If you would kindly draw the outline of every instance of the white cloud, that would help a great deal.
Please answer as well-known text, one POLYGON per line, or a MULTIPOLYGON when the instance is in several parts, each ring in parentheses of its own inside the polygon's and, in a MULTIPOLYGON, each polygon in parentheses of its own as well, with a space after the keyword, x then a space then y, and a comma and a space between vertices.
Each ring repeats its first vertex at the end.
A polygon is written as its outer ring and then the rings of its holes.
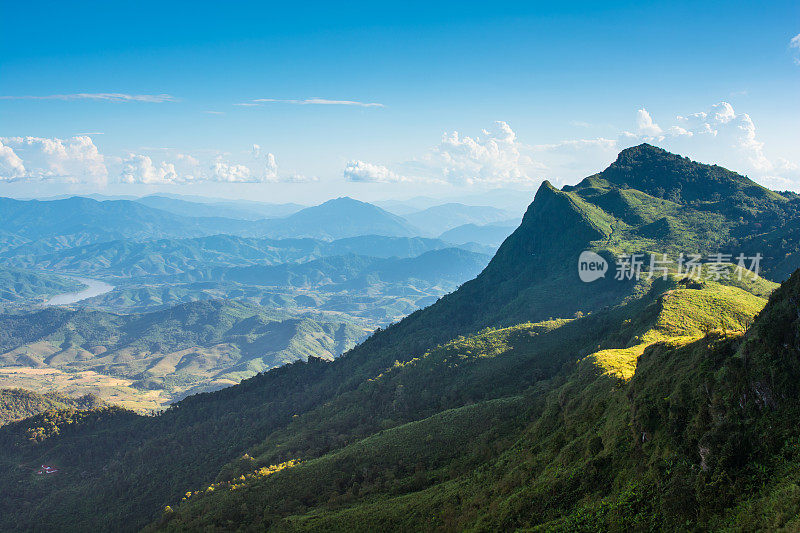
MULTIPOLYGON (((613 160, 615 141, 606 139, 566 141, 548 145, 530 146, 520 142, 512 128, 505 121, 496 121, 491 128, 483 130, 480 136, 471 137, 455 132, 445 132, 440 143, 418 158, 400 163, 392 168, 359 160, 348 161, 344 171, 345 178, 351 181, 371 182, 423 181, 458 185, 497 186, 510 185, 527 187, 537 185, 545 177, 561 182, 567 173, 571 178, 577 169, 572 168, 564 172, 578 153, 585 155, 590 152, 600 153, 599 158, 607 163, 613 160)), ((587 165, 578 165, 581 173, 587 165)))
POLYGON ((152 160, 149 156, 143 155, 130 154, 127 158, 123 160, 123 169, 119 179, 124 183, 155 184, 160 184, 173 183, 180 180, 174 164, 163 161, 158 165, 154 165, 152 160))
POLYGON ((391 171, 387 167, 359 160, 351 160, 346 165, 344 171, 344 176, 346 180, 357 182, 376 182, 385 183, 405 181, 405 178, 391 171))
POLYGON ((485 129, 480 136, 473 137, 461 135, 457 132, 445 132, 440 143, 419 159, 402 164, 404 170, 401 174, 415 178, 447 182, 459 185, 483 184, 488 185, 517 184, 529 184, 538 180, 530 174, 537 167, 527 153, 527 147, 518 141, 515 133, 506 122, 496 121, 490 129, 485 129))
POLYGON ((270 153, 262 153, 261 147, 257 144, 254 144, 252 150, 252 156, 255 162, 256 169, 256 174, 262 177, 257 181, 262 181, 266 182, 270 181, 274 181, 278 179, 278 166, 274 154, 270 153))
POLYGON ((651 136, 659 136, 663 131, 659 125, 655 123, 646 109, 642 108, 637 111, 637 124, 638 130, 642 135, 651 136))
POLYGON ((232 163, 223 159, 220 155, 212 165, 212 177, 214 181, 231 182, 231 183, 240 182, 251 182, 255 180, 251 177, 251 169, 244 165, 232 163))
MULTIPOLYGON (((795 36, 790 40, 789 47, 792 48, 800 50, 800 34, 799 34, 795 36)), ((794 62, 799 65, 800 65, 800 57, 795 57, 794 62)))
POLYGON ((335 100, 316 97, 305 99, 282 99, 266 98, 254 99, 251 104, 234 104, 237 105, 256 105, 262 103, 282 103, 300 105, 338 105, 364 107, 385 107, 385 104, 370 102, 364 102, 349 100, 335 100))
POLYGON ((75 100, 96 100, 116 102, 141 102, 156 103, 173 102, 178 100, 174 96, 167 94, 139 94, 139 95, 120 93, 77 93, 73 94, 60 94, 39 96, 35 95, 4 96, 0 96, 0 99, 11 100, 60 100, 64 101, 75 100))
MULTIPOLYGON (((122 169, 119 175, 121 183, 138 184, 180 184, 210 182, 239 183, 264 183, 282 181, 278 174, 278 168, 274 154, 262 153, 259 145, 253 145, 252 153, 246 161, 235 160, 228 154, 218 154, 210 159, 208 155, 194 155, 178 153, 171 149, 155 149, 147 150, 157 155, 130 154, 120 161, 122 169)), ((294 174, 285 179, 292 181, 309 180, 294 174)))
POLYGON ((75 136, 67 139, 35 137, 5 137, 0 139, 5 145, 10 146, 22 161, 25 169, 25 175, 17 178, 24 179, 58 179, 70 182, 88 182, 102 185, 106 184, 108 173, 104 159, 90 137, 86 136, 75 136))
POLYGON ((232 183, 265 183, 279 181, 278 168, 275 156, 271 153, 262 154, 259 145, 253 145, 252 160, 249 164, 244 164, 230 161, 219 155, 211 165, 211 174, 207 177, 211 181, 216 181, 232 183))
POLYGON ((638 131, 634 133, 624 132, 620 138, 622 147, 642 142, 653 143, 672 151, 704 161, 716 163, 736 171, 758 177, 775 177, 776 173, 783 175, 796 175, 796 169, 789 165, 771 161, 765 154, 764 143, 758 139, 754 122, 747 113, 737 113, 729 102, 721 102, 711 106, 708 110, 677 116, 674 123, 665 130, 653 128, 658 125, 651 119, 649 123, 641 120, 641 110, 637 121, 638 131))
POLYGON ((4 145, 0 138, 0 180, 15 180, 13 179, 21 178, 26 175, 26 171, 22 161, 17 155, 11 147, 4 145))
POLYGON ((312 181, 316 179, 296 172, 280 177, 274 153, 262 152, 258 145, 254 145, 253 152, 242 160, 220 155, 210 155, 201 151, 193 155, 166 148, 140 148, 137 153, 127 153, 123 157, 102 155, 89 136, 77 136, 66 139, 37 137, 0 137, 0 181, 49 180, 104 186, 107 182, 110 168, 116 182, 130 184, 178 184, 208 182, 245 183, 264 183, 281 181, 298 182, 312 181))

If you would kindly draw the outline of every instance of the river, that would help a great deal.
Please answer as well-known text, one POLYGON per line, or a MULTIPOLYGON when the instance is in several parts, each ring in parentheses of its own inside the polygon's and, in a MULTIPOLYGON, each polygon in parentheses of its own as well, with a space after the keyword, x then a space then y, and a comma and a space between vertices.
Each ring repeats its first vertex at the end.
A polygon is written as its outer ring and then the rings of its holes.
POLYGON ((69 305, 90 298, 107 293, 113 290, 114 286, 99 280, 77 277, 65 276, 80 282, 88 287, 80 291, 58 294, 45 303, 47 305, 69 305))

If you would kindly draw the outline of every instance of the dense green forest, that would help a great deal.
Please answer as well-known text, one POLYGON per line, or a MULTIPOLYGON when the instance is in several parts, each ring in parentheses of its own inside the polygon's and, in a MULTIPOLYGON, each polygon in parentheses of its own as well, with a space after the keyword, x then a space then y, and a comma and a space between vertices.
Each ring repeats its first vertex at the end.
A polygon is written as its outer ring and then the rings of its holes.
POLYGON ((379 331, 332 362, 312 357, 258 374, 224 390, 190 396, 152 417, 111 406, 47 412, 0 428, 0 527, 5 529, 146 530, 512 530, 584 531, 615 530, 797 529, 800 525, 800 432, 795 421, 800 407, 800 274, 796 240, 785 238, 800 221, 800 205, 794 196, 775 193, 721 167, 702 165, 646 144, 623 151, 608 169, 561 191, 544 182, 518 228, 507 238, 486 268, 473 280, 431 305, 379 331), (695 280, 672 268, 667 275, 583 283, 577 277, 578 255, 588 248, 610 261, 624 253, 763 253, 760 278, 747 270, 739 280, 731 263, 719 277, 706 265, 695 280), (45 462, 59 467, 59 475, 37 479, 32 469, 45 462))
POLYGON ((56 393, 39 394, 32 391, 21 389, 0 389, 0 426, 37 415, 49 411, 60 411, 73 409, 80 410, 98 409, 104 403, 94 395, 86 395, 78 397, 72 397, 56 393))

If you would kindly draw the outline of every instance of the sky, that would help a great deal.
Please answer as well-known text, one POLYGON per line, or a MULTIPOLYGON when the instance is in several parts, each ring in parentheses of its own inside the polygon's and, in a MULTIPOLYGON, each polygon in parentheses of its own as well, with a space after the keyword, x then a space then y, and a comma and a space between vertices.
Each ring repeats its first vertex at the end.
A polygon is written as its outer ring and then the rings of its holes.
POLYGON ((401 199, 420 195, 451 198, 500 188, 532 192, 545 178, 560 187, 602 170, 626 147, 646 141, 703 162, 722 164, 774 189, 800 190, 800 3, 795 1, 753 2, 442 2, 302 2, 45 2, 0 0, 0 196, 45 197, 62 194, 148 195, 162 192, 309 204, 344 195, 366 200, 401 199))

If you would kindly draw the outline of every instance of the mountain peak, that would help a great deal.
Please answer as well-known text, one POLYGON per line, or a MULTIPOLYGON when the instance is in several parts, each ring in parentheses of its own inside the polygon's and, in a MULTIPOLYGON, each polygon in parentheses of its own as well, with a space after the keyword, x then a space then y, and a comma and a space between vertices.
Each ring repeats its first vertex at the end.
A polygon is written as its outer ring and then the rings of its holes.
POLYGON ((779 201, 780 197, 744 176, 719 166, 703 164, 646 143, 620 151, 616 160, 598 176, 614 186, 625 189, 636 189, 653 196, 670 200, 677 203, 688 203, 717 201, 743 194, 750 197, 769 198, 779 201))
POLYGON ((338 198, 328 200, 324 202, 320 205, 332 205, 336 204, 345 205, 363 205, 367 203, 355 199, 348 196, 336 197, 338 198))
POLYGON ((272 229, 270 235, 274 237, 307 236, 318 238, 341 238, 369 234, 392 236, 416 236, 419 232, 404 219, 388 212, 373 204, 346 197, 339 197, 315 206, 305 208, 277 222, 270 222, 272 229))
POLYGON ((683 158, 677 154, 673 154, 664 149, 648 143, 641 143, 641 144, 624 149, 618 154, 618 160, 623 159, 634 159, 644 157, 662 156, 669 155, 680 158, 683 158))

